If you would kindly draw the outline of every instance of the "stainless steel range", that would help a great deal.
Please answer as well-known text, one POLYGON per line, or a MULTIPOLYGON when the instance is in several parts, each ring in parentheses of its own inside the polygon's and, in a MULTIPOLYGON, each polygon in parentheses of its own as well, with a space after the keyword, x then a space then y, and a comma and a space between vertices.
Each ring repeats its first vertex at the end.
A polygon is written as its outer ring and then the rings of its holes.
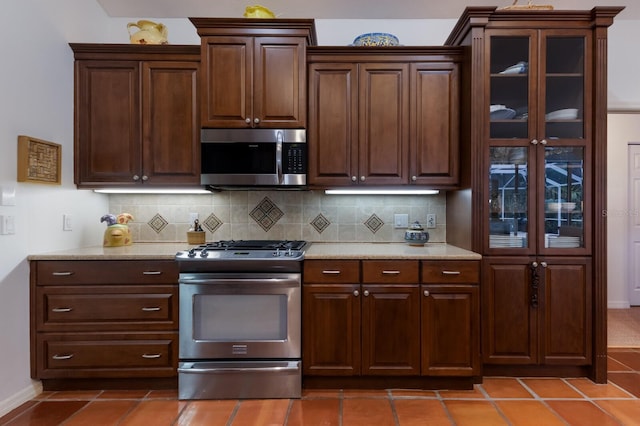
POLYGON ((176 258, 180 267, 180 325, 178 382, 180 399, 300 398, 301 392, 301 274, 304 251, 309 244, 303 241, 241 240, 210 243, 177 253, 176 258))

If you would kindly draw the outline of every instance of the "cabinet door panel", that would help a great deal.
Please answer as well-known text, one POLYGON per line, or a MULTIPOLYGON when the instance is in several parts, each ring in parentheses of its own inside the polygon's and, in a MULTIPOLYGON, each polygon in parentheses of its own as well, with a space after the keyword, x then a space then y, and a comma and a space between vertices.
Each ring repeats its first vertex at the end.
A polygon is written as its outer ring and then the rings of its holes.
POLYGON ((207 70, 202 75, 201 86, 205 92, 200 95, 206 97, 202 104, 202 127, 237 127, 244 128, 250 126, 245 122, 247 118, 252 119, 253 112, 251 108, 253 95, 252 90, 253 40, 249 37, 203 37, 203 70, 207 70))
POLYGON ((411 131, 412 150, 411 155, 411 182, 418 184, 441 184, 454 185, 458 183, 459 173, 459 94, 459 73, 457 64, 438 64, 422 63, 411 65, 412 90, 411 97, 412 103, 411 112, 412 116, 411 131))
POLYGON ((406 184, 408 180, 408 170, 409 92, 408 64, 370 64, 360 64, 359 79, 360 106, 359 111, 359 179, 361 183, 374 184, 406 184))
POLYGON ((360 349, 360 320, 361 310, 359 297, 354 296, 354 292, 359 290, 359 284, 347 285, 329 285, 303 284, 303 373, 309 375, 350 376, 359 375, 361 354, 360 349))
POLYGON ((542 361, 547 364, 587 365, 591 363, 592 314, 591 310, 592 298, 591 259, 558 259, 549 257, 544 259, 546 266, 542 268, 544 275, 544 286, 542 290, 541 306, 543 310, 541 330, 543 334, 541 343, 542 361))
POLYGON ((422 287, 423 291, 422 302, 422 374, 436 376, 471 376, 480 374, 479 315, 479 289, 477 285, 427 285, 422 287))
POLYGON ((483 352, 484 362, 494 364, 537 364, 537 309, 532 306, 531 269, 530 265, 533 259, 515 257, 513 258, 485 258, 483 270, 483 352))
POLYGON ((309 70, 309 132, 308 137, 309 173, 308 177, 310 185, 352 185, 351 177, 357 175, 357 113, 358 109, 357 92, 357 64, 311 64, 309 70))
POLYGON ((75 184, 89 185, 112 182, 138 184, 132 177, 141 171, 141 155, 140 151, 141 133, 139 121, 140 94, 139 85, 139 63, 135 61, 76 61, 76 109, 75 149, 78 157, 75 162, 75 184))
POLYGON ((255 39, 255 59, 253 101, 253 109, 254 117, 260 120, 258 127, 285 127, 304 128, 306 124, 306 81, 305 42, 304 38, 276 38, 261 37, 255 39))
POLYGON ((419 285, 374 285, 368 284, 362 286, 362 359, 362 375, 420 375, 420 329, 419 325, 420 311, 419 285))
POLYGON ((143 64, 142 104, 143 130, 143 175, 148 177, 147 182, 153 184, 199 184, 200 178, 199 132, 197 84, 198 64, 185 62, 148 62, 143 64))

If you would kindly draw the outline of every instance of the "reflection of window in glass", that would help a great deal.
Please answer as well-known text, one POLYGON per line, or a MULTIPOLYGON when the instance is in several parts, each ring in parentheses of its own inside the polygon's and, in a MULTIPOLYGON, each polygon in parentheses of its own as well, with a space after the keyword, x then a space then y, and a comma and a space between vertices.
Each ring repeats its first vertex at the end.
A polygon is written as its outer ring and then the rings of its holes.
POLYGON ((490 197, 489 201, 490 209, 490 234, 508 234, 527 233, 528 168, 527 147, 491 147, 490 152, 490 183, 490 197))
POLYGON ((584 149, 580 147, 546 147, 545 152, 545 232, 548 237, 554 237, 547 246, 554 247, 578 247, 582 245, 583 229, 583 209, 584 191, 583 182, 584 160, 584 149))

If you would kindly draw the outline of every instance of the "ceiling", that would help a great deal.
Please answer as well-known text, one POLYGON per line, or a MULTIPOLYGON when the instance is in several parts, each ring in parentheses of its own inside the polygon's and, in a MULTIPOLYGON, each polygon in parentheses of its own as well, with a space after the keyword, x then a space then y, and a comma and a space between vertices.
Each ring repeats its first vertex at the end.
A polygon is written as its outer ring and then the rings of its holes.
MULTIPOLYGON (((502 7, 512 5, 515 0, 391 0, 376 2, 369 0, 134 0, 96 0, 110 17, 168 18, 209 17, 241 17, 247 5, 261 4, 273 11, 280 18, 350 19, 457 19, 467 6, 493 6, 502 7)), ((640 2, 636 0, 533 0, 532 4, 551 5, 556 9, 569 9, 588 10, 595 6, 626 6, 617 19, 640 19, 640 2)), ((516 0, 518 5, 527 5, 530 0, 516 0)))

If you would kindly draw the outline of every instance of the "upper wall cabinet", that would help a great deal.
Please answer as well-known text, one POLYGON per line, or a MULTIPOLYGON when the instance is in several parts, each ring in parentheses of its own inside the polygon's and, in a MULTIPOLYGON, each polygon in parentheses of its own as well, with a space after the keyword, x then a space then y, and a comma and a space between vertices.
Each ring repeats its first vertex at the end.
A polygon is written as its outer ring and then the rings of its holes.
POLYGON ((306 128, 306 46, 316 44, 314 21, 309 19, 238 19, 216 18, 190 18, 201 37, 201 51, 203 71, 200 83, 201 109, 201 127, 216 128, 306 128))
POLYGON ((159 46, 84 44, 70 44, 75 56, 75 182, 78 187, 91 188, 108 186, 169 185, 174 186, 199 184, 199 133, 197 91, 197 78, 199 70, 199 46, 159 46))
POLYGON ((365 185, 422 185, 440 188, 452 188, 458 184, 459 91, 461 51, 453 48, 318 48, 310 49, 308 56, 309 78, 309 184, 318 187, 365 185))

